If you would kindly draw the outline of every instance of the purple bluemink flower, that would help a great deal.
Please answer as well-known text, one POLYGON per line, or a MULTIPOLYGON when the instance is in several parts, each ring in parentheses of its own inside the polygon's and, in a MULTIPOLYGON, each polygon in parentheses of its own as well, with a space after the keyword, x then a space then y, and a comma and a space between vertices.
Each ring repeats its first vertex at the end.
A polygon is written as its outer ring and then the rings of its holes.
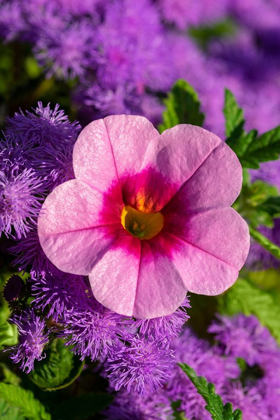
POLYGON ((26 236, 19 241, 13 246, 9 249, 10 253, 15 256, 13 263, 13 265, 17 267, 19 271, 23 271, 25 272, 29 270, 29 266, 32 270, 39 272, 48 270, 52 265, 46 256, 41 247, 38 236, 37 230, 33 230, 28 232, 26 236))
POLYGON ((201 0, 193 2, 192 0, 158 0, 158 6, 164 18, 167 22, 175 24, 179 29, 183 30, 190 26, 203 25, 203 24, 210 25, 214 22, 225 18, 227 14, 227 10, 228 0, 222 0, 214 3, 210 0, 201 0))
POLYGON ((89 58, 94 36, 94 28, 84 21, 75 23, 61 31, 53 31, 52 28, 46 27, 40 37, 36 45, 35 55, 38 60, 39 64, 47 69, 47 78, 55 74, 57 78, 66 79, 71 79, 84 76, 89 58))
POLYGON ((4 138, 0 142, 0 171, 4 172, 11 179, 16 173, 18 174, 24 171, 24 169, 32 169, 32 165, 30 161, 29 152, 33 147, 32 142, 26 140, 22 134, 14 136, 10 134, 6 136, 4 133, 4 138))
POLYGON ((7 119, 7 124, 6 137, 11 140, 6 141, 0 153, 7 155, 6 160, 10 159, 9 154, 15 159, 23 161, 25 166, 30 167, 44 180, 44 187, 51 190, 61 183, 73 178, 72 155, 73 147, 80 129, 78 122, 71 123, 63 110, 59 110, 59 104, 52 109, 49 103, 45 108, 40 101, 34 113, 27 111, 25 115, 23 112, 15 113, 14 117, 7 119), (22 150, 21 154, 18 150, 22 150))
POLYGON ((22 15, 21 1, 15 1, 7 2, 2 0, 0 3, 1 12, 0 15, 0 37, 7 41, 11 41, 18 36, 26 31, 26 23, 22 15))
POLYGON ((188 297, 186 297, 181 305, 175 312, 168 316, 150 319, 147 320, 143 319, 136 320, 135 325, 139 330, 139 334, 144 336, 150 340, 155 340, 159 343, 161 342, 169 345, 170 341, 174 338, 178 336, 182 330, 183 326, 189 318, 185 308, 190 308, 190 305, 188 297))
POLYGON ((161 389, 145 394, 138 394, 137 392, 124 390, 117 393, 113 402, 103 414, 106 420, 169 420, 173 419, 173 411, 171 407, 171 402, 161 389))
POLYGON ((93 298, 92 298, 91 304, 85 305, 83 307, 73 308, 64 314, 64 321, 63 319, 64 330, 61 334, 61 337, 67 339, 67 345, 71 345, 74 346, 72 351, 80 356, 82 361, 85 357, 89 357, 93 361, 97 359, 97 356, 101 361, 111 351, 113 344, 117 344, 123 332, 120 325, 122 317, 104 307, 93 298))
POLYGON ((242 412, 243 416, 241 417, 245 420, 270 420, 272 417, 269 416, 265 400, 257 387, 253 386, 249 387, 242 387, 242 385, 238 380, 237 382, 229 383, 223 392, 222 397, 224 403, 228 402, 232 403, 234 409, 239 408, 242 412))
POLYGON ((4 232, 6 236, 21 238, 25 236, 31 230, 35 223, 41 207, 42 199, 42 181, 37 177, 35 172, 31 169, 26 169, 19 173, 16 172, 8 178, 4 172, 0 171, 0 232, 4 232), (13 233, 13 227, 15 231, 15 236, 13 233))
POLYGON ((232 385, 227 384, 224 390, 224 401, 231 401, 235 407, 239 407, 243 412, 243 418, 249 420, 254 419, 258 420, 279 418, 280 410, 279 400, 280 386, 280 350, 275 340, 267 329, 260 324, 255 316, 246 317, 243 313, 232 318, 220 317, 220 321, 212 324, 209 331, 215 334, 215 338, 219 341, 219 346, 225 354, 229 354, 244 359, 248 367, 245 371, 244 387, 238 382, 232 385))
POLYGON ((132 390, 143 395, 146 391, 153 392, 159 387, 163 386, 169 378, 172 371, 175 365, 175 361, 173 351, 165 348, 159 347, 155 341, 142 340, 139 336, 135 336, 130 342, 128 346, 120 343, 109 353, 105 363, 105 369, 109 380, 110 386, 117 390, 125 388, 130 392, 132 390))
POLYGON ((81 276, 73 275, 62 272, 55 267, 51 265, 47 271, 31 271, 32 294, 35 298, 32 303, 37 310, 45 311, 47 309, 46 317, 52 317, 57 322, 61 317, 65 316, 67 311, 70 311, 75 308, 80 304, 85 304, 86 299, 85 295, 86 287, 85 279, 81 276))
POLYGON ((16 301, 14 300, 18 299, 25 285, 25 284, 21 277, 17 275, 14 275, 10 277, 10 278, 7 282, 4 287, 3 295, 6 301, 10 303, 16 301))
POLYGON ((64 12, 68 12, 72 16, 83 16, 83 15, 87 16, 96 17, 97 12, 104 11, 105 7, 109 4, 110 0, 55 0, 61 9, 62 8, 64 12))
POLYGON ((218 315, 218 321, 214 321, 207 331, 215 335, 215 339, 219 342, 219 346, 223 348, 223 353, 228 356, 243 358, 249 366, 261 363, 263 356, 270 353, 273 354, 279 351, 276 343, 267 329, 261 326, 258 320, 255 316, 246 316, 242 314, 230 318, 218 315))
POLYGON ((19 337, 19 342, 17 345, 10 348, 11 352, 10 358, 15 363, 20 363, 20 368, 27 373, 34 369, 34 364, 35 360, 41 361, 45 357, 43 352, 45 344, 48 342, 48 332, 45 332, 46 326, 45 321, 35 314, 34 310, 28 309, 19 315, 13 315, 13 317, 9 320, 18 327, 19 337))
POLYGON ((24 114, 23 112, 17 113, 11 118, 7 118, 7 129, 6 131, 7 135, 25 134, 26 137, 32 141, 34 145, 44 145, 48 143, 62 147, 63 143, 71 142, 75 141, 80 130, 80 125, 76 122, 71 123, 68 118, 57 103, 52 110, 50 103, 45 107, 43 106, 42 102, 39 102, 33 113, 28 111, 24 114))

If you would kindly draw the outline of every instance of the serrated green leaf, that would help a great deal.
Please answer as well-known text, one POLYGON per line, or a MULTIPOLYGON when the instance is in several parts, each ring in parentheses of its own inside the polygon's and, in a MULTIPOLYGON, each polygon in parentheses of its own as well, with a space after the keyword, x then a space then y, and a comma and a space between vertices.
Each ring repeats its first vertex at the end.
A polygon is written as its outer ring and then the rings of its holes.
POLYGON ((231 148, 235 149, 235 143, 240 137, 243 133, 244 121, 243 109, 239 107, 235 98, 233 94, 229 89, 225 89, 225 104, 223 110, 226 122, 226 130, 227 142, 231 148))
POLYGON ((8 384, 0 383, 0 398, 12 407, 15 407, 19 409, 21 414, 26 417, 37 420, 51 420, 51 416, 45 411, 45 407, 37 400, 34 397, 33 393, 29 390, 25 390, 17 386, 8 384))
POLYGON ((204 114, 200 112, 200 104, 197 93, 192 86, 188 84, 185 80, 180 79, 176 82, 168 96, 165 101, 166 109, 163 113, 163 123, 159 127, 159 131, 162 132, 167 129, 179 124, 191 124, 199 126, 203 125, 204 118, 204 114))
POLYGON ((8 368, 4 363, 0 363, 0 378, 3 382, 12 384, 13 385, 19 385, 19 384, 21 381, 21 379, 8 368))
POLYGON ((105 409, 113 400, 113 396, 109 394, 101 393, 89 393, 71 399, 63 402, 57 406, 52 414, 53 420, 81 420, 86 419, 91 416, 105 409))
POLYGON ((242 412, 238 409, 233 412, 232 405, 229 403, 224 405, 221 398, 215 391, 215 386, 212 384, 207 382, 206 378, 201 376, 197 376, 196 372, 191 367, 186 364, 179 364, 180 368, 185 372, 196 388, 198 393, 202 396, 207 404, 205 408, 210 413, 213 420, 242 420, 242 412))
POLYGON ((257 138, 258 134, 256 130, 253 130, 248 133, 244 130, 244 116, 242 108, 239 107, 235 98, 232 92, 227 89, 225 91, 225 100, 224 113, 226 121, 226 127, 227 143, 237 155, 241 163, 244 168, 259 169, 259 162, 265 162, 278 159, 280 152, 280 126, 263 134, 257 138))
POLYGON ((69 386, 81 373, 84 363, 75 355, 70 350, 70 348, 65 346, 63 340, 59 339, 55 339, 47 351, 46 351, 46 358, 39 362, 35 362, 34 370, 29 374, 29 378, 38 386, 45 391, 52 391, 69 386))
POLYGON ((261 135, 256 141, 251 143, 248 148, 246 152, 246 159, 255 160, 259 162, 264 162, 272 160, 276 160, 279 158, 280 150, 280 126, 277 127, 261 135))
POLYGON ((257 242, 270 253, 275 257, 278 259, 280 259, 280 249, 277 245, 272 242, 259 232, 252 227, 250 225, 249 230, 250 230, 250 234, 255 240, 257 242))
POLYGON ((21 413, 19 408, 10 406, 9 404, 2 399, 0 399, 0 408, 1 420, 25 420, 25 416, 24 418, 21 413))
POLYGON ((279 321, 280 317, 280 307, 275 301, 272 294, 259 288, 247 280, 240 277, 235 284, 225 293, 218 297, 219 308, 219 312, 231 316, 241 312, 247 315, 255 315, 259 320, 261 324, 267 327, 280 345, 280 325, 279 321))

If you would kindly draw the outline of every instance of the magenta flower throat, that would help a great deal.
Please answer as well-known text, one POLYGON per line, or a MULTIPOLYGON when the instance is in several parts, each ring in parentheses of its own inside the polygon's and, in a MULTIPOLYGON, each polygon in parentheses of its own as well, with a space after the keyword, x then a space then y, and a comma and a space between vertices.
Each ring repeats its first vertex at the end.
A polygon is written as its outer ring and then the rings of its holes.
POLYGON ((65 272, 80 275, 88 275, 94 296, 103 305, 120 314, 142 318, 152 318, 168 315, 179 307, 188 291, 200 294, 213 295, 220 294, 234 283, 246 259, 249 248, 249 236, 247 224, 235 210, 230 207, 239 194, 242 183, 242 168, 234 152, 215 135, 199 127, 188 125, 179 125, 160 134, 145 117, 120 115, 91 122, 81 133, 74 147, 73 164, 76 179, 68 181, 56 187, 47 198, 40 213, 38 228, 40 243, 46 255, 56 267, 65 272))

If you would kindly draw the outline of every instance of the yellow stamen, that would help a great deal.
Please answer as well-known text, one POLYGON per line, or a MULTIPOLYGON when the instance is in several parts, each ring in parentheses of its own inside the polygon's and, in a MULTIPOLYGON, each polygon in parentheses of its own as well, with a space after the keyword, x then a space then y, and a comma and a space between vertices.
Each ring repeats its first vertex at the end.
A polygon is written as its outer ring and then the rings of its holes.
POLYGON ((142 240, 146 239, 150 239, 158 234, 162 230, 164 221, 162 214, 160 212, 152 213, 144 213, 129 206, 124 206, 121 217, 121 222, 124 228, 129 231, 132 235, 137 237, 142 240))

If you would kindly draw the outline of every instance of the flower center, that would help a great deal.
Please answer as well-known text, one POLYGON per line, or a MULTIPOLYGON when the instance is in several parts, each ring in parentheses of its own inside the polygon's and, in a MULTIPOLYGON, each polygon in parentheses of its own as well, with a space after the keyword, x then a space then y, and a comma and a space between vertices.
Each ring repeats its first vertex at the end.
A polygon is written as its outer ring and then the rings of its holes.
POLYGON ((142 240, 145 239, 150 239, 158 234, 162 230, 164 218, 160 212, 152 213, 144 213, 133 208, 129 206, 124 206, 121 217, 121 222, 124 228, 130 232, 133 236, 137 237, 142 240))

